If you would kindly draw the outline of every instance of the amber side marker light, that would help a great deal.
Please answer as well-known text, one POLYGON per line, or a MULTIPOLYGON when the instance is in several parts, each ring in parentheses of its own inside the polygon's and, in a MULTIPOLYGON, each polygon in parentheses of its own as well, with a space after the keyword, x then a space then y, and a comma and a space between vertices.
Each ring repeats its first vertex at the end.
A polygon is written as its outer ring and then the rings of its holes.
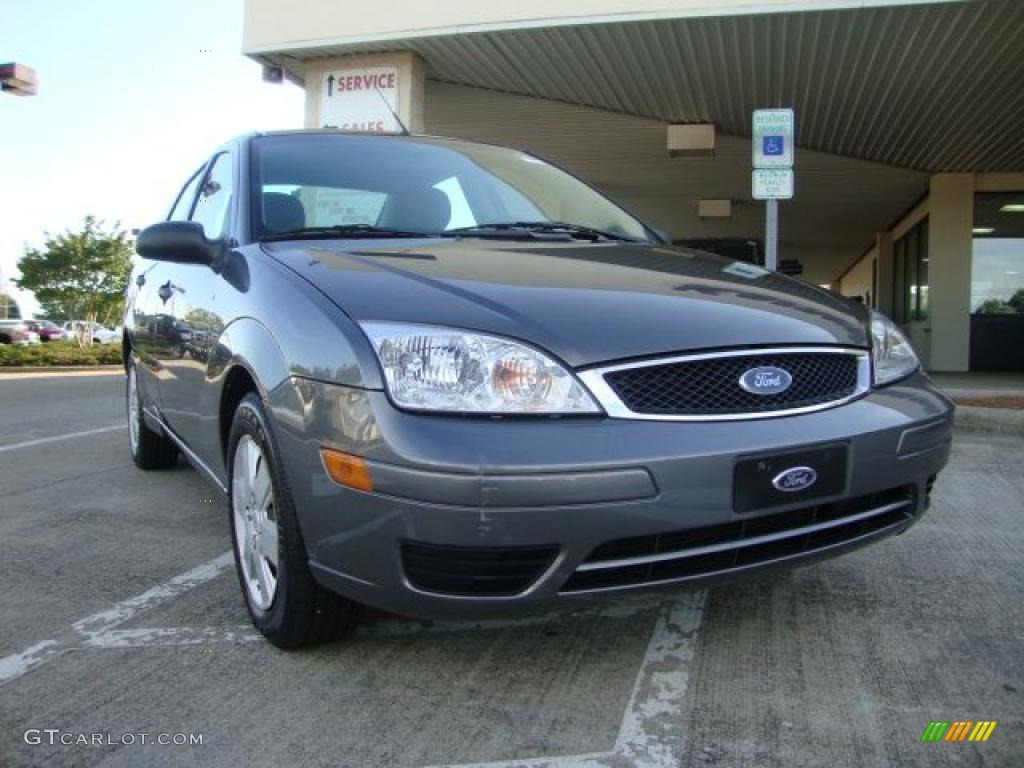
POLYGON ((373 491, 373 486, 371 474, 368 466, 362 458, 328 448, 321 448, 320 453, 325 470, 331 479, 337 484, 363 491, 373 491))

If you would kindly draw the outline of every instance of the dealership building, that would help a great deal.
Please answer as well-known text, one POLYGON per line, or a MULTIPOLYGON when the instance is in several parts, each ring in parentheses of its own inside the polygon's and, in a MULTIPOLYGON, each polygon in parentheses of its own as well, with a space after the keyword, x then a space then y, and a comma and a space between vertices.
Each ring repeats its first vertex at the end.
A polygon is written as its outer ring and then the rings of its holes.
POLYGON ((528 0, 495 2, 393 0, 375 7, 321 0, 245 0, 244 53, 306 89, 306 127, 387 132, 400 129, 391 111, 412 131, 516 146, 552 160, 603 190, 676 241, 743 258, 759 258, 764 249, 765 203, 751 196, 752 112, 764 108, 793 108, 795 116, 794 197, 779 203, 779 259, 802 266, 802 278, 861 299, 902 323, 929 369, 939 371, 1024 371, 1024 3, 1019 0, 964 1, 842 0, 528 0))

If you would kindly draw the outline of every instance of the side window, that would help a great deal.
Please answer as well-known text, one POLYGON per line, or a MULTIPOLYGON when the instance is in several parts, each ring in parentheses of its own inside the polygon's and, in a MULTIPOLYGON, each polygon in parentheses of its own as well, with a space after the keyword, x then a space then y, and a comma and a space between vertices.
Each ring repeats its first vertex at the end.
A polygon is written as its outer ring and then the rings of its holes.
POLYGON ((194 197, 203 168, 201 166, 191 177, 180 192, 167 219, 173 221, 184 221, 188 219, 194 197))
POLYGON ((221 237, 224 233, 233 190, 232 167, 230 154, 222 153, 214 161, 203 181, 191 220, 202 224, 206 238, 215 239, 221 237))

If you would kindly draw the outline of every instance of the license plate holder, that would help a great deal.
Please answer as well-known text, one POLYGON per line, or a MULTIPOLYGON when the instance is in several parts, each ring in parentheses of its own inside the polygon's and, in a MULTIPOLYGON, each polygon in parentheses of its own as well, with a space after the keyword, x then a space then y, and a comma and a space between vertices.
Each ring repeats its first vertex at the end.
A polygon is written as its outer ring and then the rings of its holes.
MULTIPOLYGON (((737 461, 734 468, 733 499, 734 511, 739 514, 838 495, 845 491, 849 448, 844 442, 783 453, 769 454, 744 458, 737 461), (811 468, 815 476, 814 482, 792 490, 781 490, 774 482, 787 472, 800 468, 811 468)), ((793 475, 798 482, 801 476, 805 479, 810 473, 797 471, 793 475)), ((784 487, 786 478, 782 477, 778 483, 784 487)))

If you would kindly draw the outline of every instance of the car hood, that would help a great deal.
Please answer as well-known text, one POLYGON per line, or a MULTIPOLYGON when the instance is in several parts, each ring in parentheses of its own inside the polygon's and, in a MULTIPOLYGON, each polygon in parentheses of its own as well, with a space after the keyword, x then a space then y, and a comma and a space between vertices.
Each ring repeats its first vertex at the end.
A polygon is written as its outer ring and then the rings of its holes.
POLYGON ((866 308, 810 284, 767 271, 700 252, 649 244, 509 241, 463 238, 407 241, 316 240, 262 243, 264 251, 308 280, 356 321, 370 320, 432 324, 478 330, 523 339, 553 353, 573 367, 627 358, 748 345, 868 345, 866 308))

